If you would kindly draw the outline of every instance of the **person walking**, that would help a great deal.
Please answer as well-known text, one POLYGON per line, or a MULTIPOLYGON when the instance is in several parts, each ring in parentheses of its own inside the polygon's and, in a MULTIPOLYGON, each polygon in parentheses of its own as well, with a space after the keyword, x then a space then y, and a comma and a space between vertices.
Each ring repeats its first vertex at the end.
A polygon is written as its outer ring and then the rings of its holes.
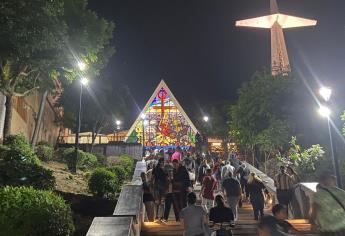
POLYGON ((141 174, 143 193, 143 201, 145 208, 147 216, 147 218, 149 222, 153 222, 154 220, 154 198, 152 194, 148 183, 147 180, 145 172, 142 172, 141 174))
POLYGON ((211 169, 207 169, 206 171, 206 175, 203 180, 202 185, 201 191, 200 192, 200 196, 202 199, 202 204, 205 208, 207 212, 214 206, 214 191, 215 191, 217 186, 217 182, 213 176, 212 177, 212 173, 211 169))
POLYGON ((336 178, 332 172, 326 171, 320 175, 319 183, 317 187, 317 192, 313 196, 312 208, 311 217, 311 221, 314 225, 318 224, 321 232, 321 236, 345 236, 345 191, 337 187, 336 186, 336 178))
POLYGON ((227 178, 225 178, 222 184, 222 189, 225 196, 226 196, 227 202, 229 206, 232 210, 234 215, 234 219, 237 220, 238 220, 238 204, 241 198, 241 186, 238 180, 232 176, 231 172, 229 172, 227 178))
POLYGON ((291 200, 293 193, 294 181, 292 177, 288 174, 287 175, 285 166, 281 166, 280 169, 280 173, 275 176, 274 182, 276 187, 276 191, 277 197, 279 204, 285 205, 287 208, 291 200))
POLYGON ((171 157, 171 161, 176 160, 179 162, 182 160, 182 149, 178 146, 175 151, 172 155, 171 157))
POLYGON ((171 169, 172 170, 168 172, 168 174, 167 191, 166 192, 164 208, 164 217, 163 222, 167 222, 168 221, 171 208, 171 204, 173 207, 173 209, 176 221, 179 221, 179 214, 180 210, 178 207, 178 202, 176 196, 174 195, 173 176, 173 170, 171 169))
POLYGON ((173 178, 175 182, 175 185, 178 189, 179 198, 178 196, 179 204, 179 209, 186 207, 187 203, 186 197, 188 192, 190 192, 192 187, 188 172, 186 168, 180 164, 177 160, 173 160, 173 178))
POLYGON ((164 170, 164 158, 160 158, 156 167, 153 169, 152 174, 153 182, 156 207, 156 220, 160 220, 163 219, 163 210, 164 212, 163 205, 164 199, 167 186, 167 174, 164 170))
POLYGON ((198 178, 197 178, 199 183, 200 183, 201 186, 203 179, 206 174, 206 170, 211 168, 210 167, 208 164, 206 159, 204 159, 203 158, 202 163, 198 169, 198 178))
POLYGON ((228 235, 226 236, 232 235, 231 229, 229 229, 229 226, 232 227, 234 226, 234 215, 231 209, 231 208, 225 206, 224 199, 221 195, 216 195, 215 200, 216 206, 210 209, 209 217, 209 221, 213 223, 213 226, 220 223, 220 228, 216 230, 215 235, 228 235))
POLYGON ((221 181, 223 181, 226 177, 227 175, 228 177, 228 173, 231 172, 233 177, 234 175, 235 168, 230 164, 230 161, 226 161, 225 165, 223 167, 222 165, 221 172, 221 181))
POLYGON ((184 236, 206 236, 205 232, 205 228, 206 228, 208 223, 207 214, 203 207, 195 205, 197 198, 195 193, 194 192, 190 192, 187 196, 187 198, 188 206, 182 209, 180 213, 181 226, 182 224, 184 231, 184 236))
POLYGON ((267 196, 269 193, 262 181, 255 173, 251 173, 247 184, 247 188, 249 195, 250 201, 252 205, 254 213, 254 219, 258 221, 260 215, 261 220, 262 219, 264 215, 264 207, 265 201, 264 192, 267 196))

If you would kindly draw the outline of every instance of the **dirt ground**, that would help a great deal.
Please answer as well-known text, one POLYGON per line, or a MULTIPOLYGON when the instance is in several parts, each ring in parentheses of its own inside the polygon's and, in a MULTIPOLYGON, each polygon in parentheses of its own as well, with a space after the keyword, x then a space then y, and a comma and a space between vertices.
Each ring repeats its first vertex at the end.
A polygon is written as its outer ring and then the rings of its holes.
POLYGON ((87 195, 91 195, 88 191, 88 187, 86 175, 89 173, 78 170, 76 174, 72 174, 68 169, 66 164, 58 162, 51 161, 49 162, 41 162, 43 167, 45 167, 45 168, 53 171, 53 174, 56 179, 56 190, 62 192, 66 192, 70 193, 87 195))

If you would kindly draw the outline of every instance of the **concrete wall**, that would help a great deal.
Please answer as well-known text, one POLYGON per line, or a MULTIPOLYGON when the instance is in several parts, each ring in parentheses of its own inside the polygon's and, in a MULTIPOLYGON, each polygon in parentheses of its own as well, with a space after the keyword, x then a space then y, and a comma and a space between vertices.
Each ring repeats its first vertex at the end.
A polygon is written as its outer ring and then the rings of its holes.
MULTIPOLYGON (((34 131, 35 125, 35 117, 37 116, 42 97, 42 94, 38 92, 35 92, 30 95, 24 98, 25 120, 15 108, 14 106, 13 111, 11 129, 11 134, 23 134, 29 142, 31 139, 34 131)), ((39 141, 43 140, 48 142, 53 145, 54 145, 58 136, 59 130, 59 126, 55 122, 56 118, 56 114, 53 109, 51 105, 47 100, 45 105, 45 109, 43 115, 42 123, 39 131, 38 140, 39 141)))
POLYGON ((5 116, 5 110, 6 112, 5 105, 6 98, 0 91, 0 140, 4 139, 3 138, 2 135, 3 137, 3 128, 5 116))

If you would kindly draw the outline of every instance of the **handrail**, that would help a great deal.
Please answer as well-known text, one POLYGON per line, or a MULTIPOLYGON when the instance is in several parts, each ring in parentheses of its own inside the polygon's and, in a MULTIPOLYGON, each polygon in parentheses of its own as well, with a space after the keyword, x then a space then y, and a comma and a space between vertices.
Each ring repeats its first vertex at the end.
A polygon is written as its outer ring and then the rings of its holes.
POLYGON ((140 234, 141 226, 144 220, 144 212, 142 200, 142 188, 141 173, 146 171, 146 163, 142 161, 138 161, 135 168, 131 183, 123 186, 115 209, 112 217, 95 217, 88 231, 87 236, 139 236, 140 234))

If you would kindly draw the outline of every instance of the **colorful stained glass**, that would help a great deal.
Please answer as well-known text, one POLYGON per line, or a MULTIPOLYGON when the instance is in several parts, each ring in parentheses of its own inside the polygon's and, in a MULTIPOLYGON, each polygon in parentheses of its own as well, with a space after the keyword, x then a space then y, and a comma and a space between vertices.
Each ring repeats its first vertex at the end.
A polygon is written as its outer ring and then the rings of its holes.
POLYGON ((128 135, 127 142, 135 142, 144 143, 144 145, 148 147, 165 146, 195 146, 195 135, 197 130, 176 100, 169 89, 162 80, 155 92, 154 96, 151 97, 150 101, 129 131, 128 135))

